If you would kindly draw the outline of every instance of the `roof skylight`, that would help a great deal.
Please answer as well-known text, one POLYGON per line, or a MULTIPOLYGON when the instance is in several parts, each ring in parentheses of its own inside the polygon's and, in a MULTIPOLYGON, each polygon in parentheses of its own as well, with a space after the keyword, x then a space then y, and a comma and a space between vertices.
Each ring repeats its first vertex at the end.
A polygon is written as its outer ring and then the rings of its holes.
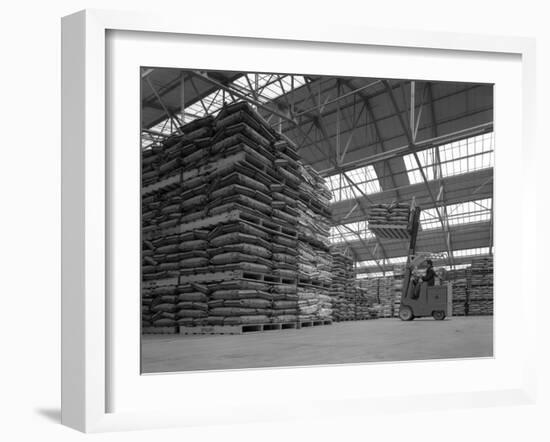
POLYGON ((337 174, 327 177, 327 184, 333 195, 331 202, 336 202, 361 197, 363 193, 368 195, 382 191, 380 185, 375 169, 371 164, 367 166, 348 171, 344 174, 337 174))
POLYGON ((331 227, 330 232, 330 243, 338 243, 348 241, 355 241, 361 239, 368 239, 374 236, 372 232, 368 229, 368 225, 367 221, 361 221, 357 222, 351 223, 331 227))
MULTIPOLYGON (((493 167, 494 139, 494 134, 491 132, 422 151, 417 153, 422 168, 428 180, 438 179, 442 177, 446 177, 488 168, 493 167)), ((403 157, 407 170, 410 183, 414 185, 423 181, 422 176, 415 158, 412 153, 403 157)))
POLYGON ((453 257, 465 257, 483 255, 488 255, 491 248, 487 247, 482 247, 480 248, 466 249, 458 250, 454 250, 453 253, 453 257))
MULTIPOLYGON (((439 209, 443 217, 444 209, 446 208, 448 222, 449 226, 454 226, 464 224, 489 221, 491 217, 492 198, 483 199, 448 205, 439 209)), ((421 224, 423 231, 442 227, 435 208, 426 209, 421 212, 421 224)))

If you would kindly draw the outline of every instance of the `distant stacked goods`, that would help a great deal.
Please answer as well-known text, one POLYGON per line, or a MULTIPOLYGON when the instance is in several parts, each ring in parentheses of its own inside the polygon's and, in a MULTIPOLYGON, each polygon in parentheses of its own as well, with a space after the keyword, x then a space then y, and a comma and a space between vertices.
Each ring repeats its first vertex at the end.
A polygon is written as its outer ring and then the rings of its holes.
POLYGON ((393 284, 394 288, 393 299, 393 316, 398 318, 400 308, 403 291, 404 275, 405 271, 405 266, 394 266, 393 271, 393 284))
POLYGON ((452 284, 453 316, 462 316, 466 315, 467 297, 467 269, 456 269, 454 270, 450 270, 445 273, 445 281, 446 281, 452 284))
POLYGON ((298 168, 301 180, 298 187, 296 207, 298 216, 298 246, 297 250, 298 284, 298 321, 306 321, 320 319, 331 319, 332 313, 332 306, 329 294, 332 277, 332 258, 329 251, 330 219, 331 215, 330 208, 331 193, 326 185, 325 181, 313 168, 303 165, 300 161, 298 168))
POLYGON ((393 316, 394 308, 395 291, 394 282, 394 278, 390 276, 379 278, 379 286, 378 290, 381 307, 381 317, 388 318, 393 316))
POLYGON ((314 287, 302 286, 298 285, 298 320, 302 322, 321 319, 326 320, 332 319, 333 310, 331 298, 322 291, 314 287))
POLYGON ((369 299, 366 289, 356 286, 355 289, 356 294, 355 301, 355 320, 362 320, 371 319, 377 312, 372 310, 372 304, 369 299))
POLYGON ((333 307, 333 318, 338 321, 349 320, 353 320, 355 315, 355 292, 354 287, 355 273, 353 267, 353 260, 348 256, 336 248, 331 248, 332 260, 332 278, 330 290, 330 295, 332 299, 333 307))
POLYGON ((378 295, 378 288, 379 278, 365 278, 356 281, 357 287, 358 285, 360 296, 366 301, 359 301, 358 304, 366 304, 368 312, 368 319, 375 319, 379 317, 380 311, 380 307, 378 295))
MULTIPOLYGON (((246 102, 223 107, 216 119, 209 117, 196 120, 180 128, 180 132, 168 138, 162 147, 143 152, 142 171, 142 235, 143 327, 148 327, 256 324, 254 323, 297 321, 299 313, 297 281, 299 256, 298 237, 298 217, 303 218, 303 204, 310 219, 308 223, 316 241, 322 245, 326 229, 321 217, 326 211, 329 194, 319 190, 320 183, 305 189, 309 194, 303 202, 303 169, 293 143, 277 133, 246 102)), ((316 258, 313 276, 326 281, 328 264, 321 261, 322 253, 313 248, 316 258)))
POLYGON ((493 315, 493 256, 487 256, 473 259, 468 274, 468 315, 493 315))
POLYGON ((379 278, 375 277, 368 277, 363 279, 357 280, 357 284, 362 290, 364 295, 370 303, 371 305, 379 303, 378 290, 379 278))

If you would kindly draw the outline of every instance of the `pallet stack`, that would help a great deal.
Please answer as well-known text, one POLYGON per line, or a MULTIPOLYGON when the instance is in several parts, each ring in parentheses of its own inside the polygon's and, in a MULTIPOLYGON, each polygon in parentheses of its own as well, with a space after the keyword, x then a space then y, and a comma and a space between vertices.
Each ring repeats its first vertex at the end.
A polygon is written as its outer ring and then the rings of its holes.
POLYGON ((493 256, 474 258, 467 274, 468 286, 468 315, 493 315, 493 256))
POLYGON ((357 284, 363 292, 364 297, 368 300, 371 305, 377 304, 379 303, 378 292, 378 282, 379 278, 375 277, 376 278, 370 278, 360 279, 362 280, 357 280, 357 284))
POLYGON ((279 320, 289 314, 295 320, 297 311, 296 276, 297 213, 294 205, 286 201, 293 198, 299 183, 297 155, 290 143, 282 139, 247 105, 237 104, 223 109, 215 120, 210 117, 196 120, 180 129, 181 133, 170 137, 161 150, 144 154, 143 171, 143 235, 157 249, 146 253, 148 262, 143 268, 144 280, 158 281, 167 286, 166 280, 172 278, 177 295, 176 313, 177 325, 184 326, 235 324, 279 320), (290 289, 281 290, 274 285, 291 285, 290 289))
POLYGON ((337 248, 331 248, 332 262, 332 278, 330 290, 330 295, 333 305, 333 318, 338 321, 353 320, 355 316, 355 275, 352 258, 348 256, 337 248))
MULTIPOLYGON (((189 292, 188 287, 178 287, 181 269, 192 267, 202 267, 208 265, 208 258, 206 250, 208 230, 195 229, 181 235, 174 228, 178 223, 202 217, 201 208, 207 201, 207 186, 205 176, 197 172, 204 162, 205 151, 211 143, 211 138, 214 132, 212 117, 191 123, 181 130, 184 134, 168 138, 162 147, 157 147, 143 152, 142 161, 142 234, 143 238, 142 257, 142 332, 147 333, 176 333, 181 314, 180 297, 184 292, 189 292), (159 189, 147 191, 146 189, 154 189, 157 183, 183 175, 184 170, 195 170, 184 179, 159 189)), ((204 313, 197 313, 197 320, 202 317, 204 313)))
POLYGON ((376 312, 372 310, 372 304, 370 300, 366 289, 361 288, 357 283, 355 289, 356 294, 355 301, 355 320, 364 320, 371 319, 376 312))
POLYGON ((467 269, 456 269, 454 270, 450 270, 445 273, 445 281, 452 284, 452 289, 453 303, 452 312, 453 316, 465 316, 467 313, 467 269))
POLYGON ((328 221, 320 218, 327 212, 330 192, 322 188, 322 179, 309 170, 306 178, 295 147, 290 140, 274 131, 246 102, 223 107, 216 118, 208 117, 196 120, 180 128, 179 133, 169 137, 161 148, 156 147, 143 153, 142 170, 142 232, 143 240, 142 273, 143 285, 142 308, 143 326, 149 330, 165 325, 186 327, 295 322, 301 315, 310 317, 308 305, 312 289, 301 304, 297 283, 300 251, 306 249, 315 256, 313 272, 308 274, 309 282, 321 282, 315 288, 316 314, 325 317, 330 315, 330 309, 318 289, 329 284, 328 250, 323 254, 311 245, 328 243, 328 221), (299 230, 304 240, 305 247, 298 248, 299 230), (304 180, 313 180, 306 186, 304 180), (305 217, 307 223, 299 223, 305 217))
POLYGON ((323 178, 312 168, 299 163, 300 181, 298 189, 297 211, 298 215, 298 304, 299 308, 298 321, 309 321, 318 319, 329 320, 332 316, 332 305, 329 291, 332 278, 332 258, 329 252, 330 219, 331 215, 330 208, 331 194, 323 178))
POLYGON ((389 276, 379 278, 379 286, 378 290, 381 307, 381 317, 389 318, 394 316, 394 308, 395 294, 394 277, 389 276))
POLYGON ((391 204, 379 204, 371 206, 369 209, 367 220, 369 224, 380 226, 386 225, 397 226, 408 226, 410 211, 410 205, 402 203, 393 203, 391 204))
POLYGON ((403 293, 404 276, 405 272, 405 266, 394 266, 393 271, 393 285, 394 289, 393 298, 393 308, 392 312, 394 317, 398 317, 401 304, 401 300, 403 293))

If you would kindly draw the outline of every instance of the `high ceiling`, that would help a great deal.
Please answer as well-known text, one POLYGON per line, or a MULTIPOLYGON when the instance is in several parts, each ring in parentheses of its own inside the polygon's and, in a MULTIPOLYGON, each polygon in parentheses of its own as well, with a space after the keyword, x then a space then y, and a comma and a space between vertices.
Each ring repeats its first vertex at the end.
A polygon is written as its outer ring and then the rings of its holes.
POLYGON ((387 259, 404 256, 408 246, 401 241, 380 240, 361 230, 370 204, 384 202, 414 200, 423 208, 425 229, 419 234, 418 249, 455 255, 446 262, 454 265, 469 259, 459 250, 485 248, 492 251, 493 139, 493 86, 489 84, 442 82, 433 81, 252 73, 143 68, 141 89, 142 103, 142 146, 158 142, 184 122, 209 114, 215 114, 224 103, 245 100, 253 104, 272 126, 294 140, 304 161, 329 179, 335 194, 333 208, 334 239, 345 243, 358 262, 368 261, 367 272, 391 268, 387 259), (476 203, 464 205, 468 200, 476 203))

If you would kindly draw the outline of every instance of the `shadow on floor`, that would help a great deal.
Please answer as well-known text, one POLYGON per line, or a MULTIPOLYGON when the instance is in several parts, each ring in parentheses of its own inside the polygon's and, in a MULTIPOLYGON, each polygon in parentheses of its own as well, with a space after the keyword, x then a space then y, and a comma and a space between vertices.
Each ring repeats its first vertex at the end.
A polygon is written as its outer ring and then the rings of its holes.
POLYGON ((51 421, 55 423, 61 423, 61 410, 58 408, 39 408, 41 409, 36 409, 35 412, 46 419, 51 421))

